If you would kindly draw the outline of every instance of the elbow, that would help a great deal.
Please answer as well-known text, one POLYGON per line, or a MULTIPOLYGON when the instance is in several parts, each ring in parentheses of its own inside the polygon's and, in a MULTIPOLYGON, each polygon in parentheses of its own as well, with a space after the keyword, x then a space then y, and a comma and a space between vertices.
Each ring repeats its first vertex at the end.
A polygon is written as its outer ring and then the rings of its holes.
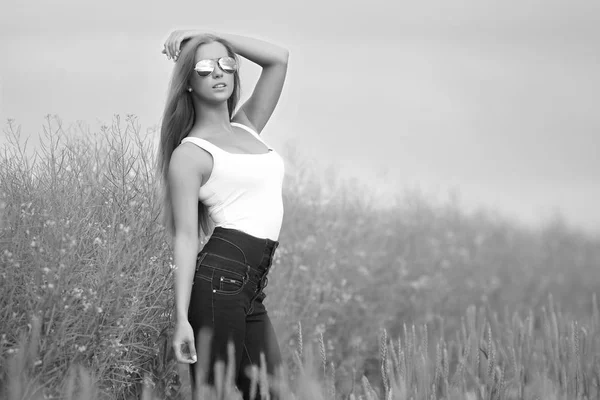
POLYGON ((288 64, 289 56, 289 50, 283 48, 279 57, 279 63, 281 64, 286 65, 288 64))

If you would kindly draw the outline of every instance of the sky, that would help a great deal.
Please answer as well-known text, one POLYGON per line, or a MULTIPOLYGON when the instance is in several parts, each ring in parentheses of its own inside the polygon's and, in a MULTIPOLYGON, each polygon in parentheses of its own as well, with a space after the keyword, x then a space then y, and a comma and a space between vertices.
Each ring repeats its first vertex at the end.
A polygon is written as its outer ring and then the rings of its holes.
MULTIPOLYGON (((559 211, 571 226, 600 233, 600 117, 600 3, 596 0, 494 0, 368 1, 306 1, 291 3, 274 0, 213 2, 103 1, 59 0, 54 2, 3 0, 0 13, 0 122, 5 130, 7 118, 14 118, 34 146, 45 123, 45 114, 58 114, 66 125, 83 121, 93 129, 111 122, 114 114, 136 114, 143 129, 160 123, 173 63, 160 52, 171 30, 191 28, 247 35, 285 46, 291 51, 288 75, 280 101, 262 136, 276 149, 292 144, 319 168, 334 164, 343 176, 356 177, 385 194, 410 186, 442 201, 451 189, 458 190, 464 209, 490 208, 530 226, 542 223, 559 211)), ((242 101, 249 96, 261 69, 245 59, 241 64, 242 101)))

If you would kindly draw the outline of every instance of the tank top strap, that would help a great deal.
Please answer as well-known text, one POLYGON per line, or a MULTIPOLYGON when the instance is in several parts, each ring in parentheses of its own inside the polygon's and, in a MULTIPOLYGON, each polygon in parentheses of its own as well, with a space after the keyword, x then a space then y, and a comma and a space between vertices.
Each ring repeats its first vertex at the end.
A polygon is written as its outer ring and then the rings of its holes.
POLYGON ((237 126, 245 130, 250 133, 260 141, 268 147, 268 149, 272 150, 271 146, 262 139, 259 134, 252 129, 247 126, 237 122, 231 122, 231 125, 237 126))
POLYGON ((214 145, 208 141, 200 138, 187 136, 189 137, 187 137, 183 138, 180 143, 189 142, 190 142, 207 151, 214 157, 214 153, 219 153, 217 152, 222 151, 218 146, 214 145))

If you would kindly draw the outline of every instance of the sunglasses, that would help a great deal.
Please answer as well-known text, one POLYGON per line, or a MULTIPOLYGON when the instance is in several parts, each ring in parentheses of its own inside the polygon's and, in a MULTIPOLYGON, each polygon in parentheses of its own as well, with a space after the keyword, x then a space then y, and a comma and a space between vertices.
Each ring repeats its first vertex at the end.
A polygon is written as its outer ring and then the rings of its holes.
POLYGON ((195 65, 194 69, 198 75, 204 77, 210 75, 215 69, 218 63, 220 69, 227 73, 234 73, 237 69, 237 64, 236 60, 232 57, 221 57, 216 60, 212 59, 207 59, 201 60, 195 65))

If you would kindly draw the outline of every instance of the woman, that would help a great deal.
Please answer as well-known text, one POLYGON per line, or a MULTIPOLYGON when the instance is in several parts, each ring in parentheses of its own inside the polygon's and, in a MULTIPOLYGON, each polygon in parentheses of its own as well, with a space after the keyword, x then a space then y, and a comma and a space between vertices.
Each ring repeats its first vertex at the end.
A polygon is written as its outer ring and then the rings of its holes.
POLYGON ((230 339, 234 343, 236 384, 246 399, 250 397, 250 381, 247 374, 249 365, 260 365, 261 352, 265 355, 268 374, 273 375, 281 363, 280 348, 263 302, 267 276, 277 246, 283 214, 282 187, 284 172, 284 161, 259 135, 267 123, 279 99, 287 72, 288 51, 278 46, 247 37, 228 34, 209 34, 195 29, 171 32, 163 51, 175 64, 162 124, 159 153, 159 165, 164 183, 166 224, 172 236, 175 266, 176 322, 173 345, 177 361, 190 364, 193 393, 198 390, 198 379, 214 384, 214 364, 220 360, 227 362, 227 344, 230 339), (262 71, 251 97, 235 112, 240 90, 237 54, 262 66, 262 71), (197 376, 195 343, 201 328, 210 328, 212 336, 207 376, 197 376), (208 237, 212 225, 213 230, 205 246, 198 246, 201 233, 208 237), (181 346, 190 349, 185 355, 181 346))

